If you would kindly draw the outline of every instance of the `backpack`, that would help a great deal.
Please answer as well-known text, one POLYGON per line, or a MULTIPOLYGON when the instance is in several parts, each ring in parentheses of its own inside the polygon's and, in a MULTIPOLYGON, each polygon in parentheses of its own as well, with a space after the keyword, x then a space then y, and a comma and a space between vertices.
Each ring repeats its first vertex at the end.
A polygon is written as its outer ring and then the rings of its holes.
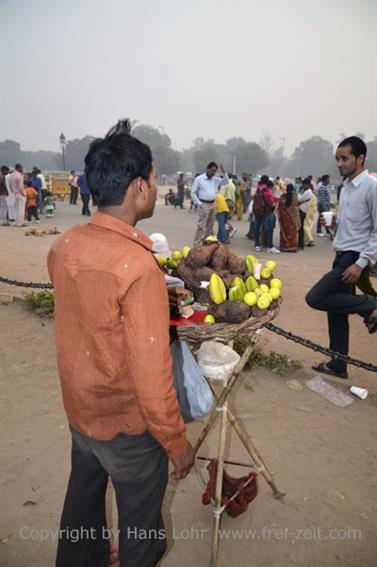
POLYGON ((264 194, 263 190, 258 190, 254 196, 253 205, 253 214, 257 217, 261 217, 273 211, 274 209, 273 205, 268 202, 264 194))

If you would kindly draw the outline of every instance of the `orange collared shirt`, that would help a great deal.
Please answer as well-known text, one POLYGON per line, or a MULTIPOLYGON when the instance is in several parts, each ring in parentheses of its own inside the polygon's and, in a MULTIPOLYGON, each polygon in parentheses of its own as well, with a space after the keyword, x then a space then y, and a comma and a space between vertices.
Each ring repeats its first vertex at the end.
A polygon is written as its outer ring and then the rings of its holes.
POLYGON ((173 385, 171 358, 169 344, 169 307, 166 284, 162 273, 151 251, 152 242, 138 229, 108 214, 97 212, 88 224, 74 227, 59 237, 52 246, 48 256, 48 269, 55 291, 55 328, 58 368, 61 382, 64 405, 70 424, 84 435, 100 440, 110 440, 120 432, 132 435, 148 431, 165 449, 169 456, 173 457, 184 451, 187 445, 184 426, 173 385))

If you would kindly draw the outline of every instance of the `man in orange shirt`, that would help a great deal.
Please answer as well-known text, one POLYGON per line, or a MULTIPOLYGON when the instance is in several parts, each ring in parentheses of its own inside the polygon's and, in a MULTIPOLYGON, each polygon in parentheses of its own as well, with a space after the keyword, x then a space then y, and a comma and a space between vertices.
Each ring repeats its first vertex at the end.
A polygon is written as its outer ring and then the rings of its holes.
POLYGON ((169 339, 169 301, 163 274, 152 252, 152 243, 136 226, 138 221, 152 216, 157 195, 156 172, 149 147, 132 137, 128 121, 120 121, 104 138, 93 141, 85 160, 88 183, 99 209, 88 224, 74 227, 55 240, 48 257, 48 268, 55 290, 55 328, 58 366, 64 403, 72 435, 72 468, 61 521, 56 567, 105 567, 109 560, 109 540, 106 536, 105 497, 107 482, 110 475, 116 494, 119 522, 119 551, 120 567, 152 567, 161 559, 167 546, 161 508, 168 477, 168 457, 173 462, 175 479, 185 478, 194 463, 194 451, 187 439, 173 384, 169 339))

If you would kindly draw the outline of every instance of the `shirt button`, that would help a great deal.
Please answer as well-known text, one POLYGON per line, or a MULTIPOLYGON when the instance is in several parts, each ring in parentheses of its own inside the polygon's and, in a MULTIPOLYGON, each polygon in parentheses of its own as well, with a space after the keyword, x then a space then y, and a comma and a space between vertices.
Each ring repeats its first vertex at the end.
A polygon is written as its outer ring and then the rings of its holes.
POLYGON ((65 240, 65 243, 68 243, 69 241, 69 240, 67 237, 65 240))
POLYGON ((124 264, 124 268, 128 268, 128 264, 124 264))
POLYGON ((134 237, 138 237, 138 233, 134 232, 133 235, 134 237))
POLYGON ((90 352, 88 351, 86 351, 86 355, 89 357, 90 356, 90 352))

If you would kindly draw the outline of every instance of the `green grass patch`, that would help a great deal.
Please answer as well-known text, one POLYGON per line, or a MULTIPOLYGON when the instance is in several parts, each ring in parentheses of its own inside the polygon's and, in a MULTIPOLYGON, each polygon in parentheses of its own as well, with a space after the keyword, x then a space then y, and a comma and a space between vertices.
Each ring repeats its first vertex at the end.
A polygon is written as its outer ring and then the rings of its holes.
POLYGON ((39 292, 35 292, 25 293, 23 300, 28 310, 33 311, 41 317, 51 318, 54 316, 55 302, 54 292, 50 291, 43 291, 39 292))

